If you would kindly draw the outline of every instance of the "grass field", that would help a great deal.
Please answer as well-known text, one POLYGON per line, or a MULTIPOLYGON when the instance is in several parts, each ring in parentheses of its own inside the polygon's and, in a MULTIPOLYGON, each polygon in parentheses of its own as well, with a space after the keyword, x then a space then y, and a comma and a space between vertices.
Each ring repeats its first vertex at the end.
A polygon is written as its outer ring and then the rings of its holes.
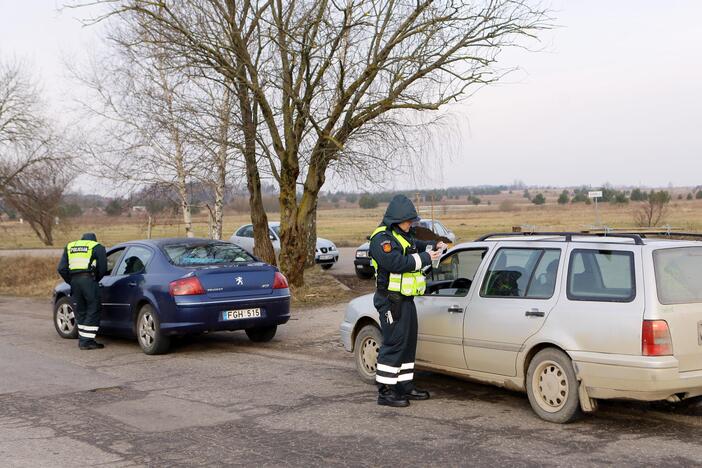
MULTIPOLYGON (((490 205, 457 205, 435 206, 434 216, 455 232, 460 240, 469 240, 485 233, 511 230, 513 226, 531 225, 540 230, 581 230, 589 227, 595 223, 594 206, 582 204, 561 206, 554 203, 536 207, 522 199, 513 199, 510 208, 500 207, 499 198, 490 205)), ((382 206, 376 209, 366 210, 355 208, 321 209, 318 216, 318 235, 332 240, 339 246, 358 246, 380 221, 384 210, 382 206)), ((77 238, 84 232, 96 232, 100 241, 109 246, 122 241, 145 238, 147 233, 146 221, 142 218, 130 217, 111 218, 102 216, 91 219, 84 217, 59 225, 55 234, 55 246, 60 247, 77 238)), ((684 201, 676 200, 670 204, 664 223, 686 231, 702 231, 702 200, 684 201)), ((26 223, 5 222, 0 224, 0 249, 31 248, 44 247, 26 223)), ((606 204, 600 206, 601 221, 607 226, 621 228, 635 228, 633 216, 637 203, 619 206, 606 204)), ((153 237, 171 237, 184 235, 183 225, 172 220, 167 224, 157 219, 152 232, 153 237)), ((225 238, 229 237, 238 226, 251 222, 247 213, 225 215, 225 238)), ((208 231, 206 218, 196 218, 195 233, 199 236, 206 236, 208 231)), ((431 218, 431 210, 427 207, 420 207, 420 216, 431 218)), ((271 214, 271 220, 277 220, 276 214, 271 214)))

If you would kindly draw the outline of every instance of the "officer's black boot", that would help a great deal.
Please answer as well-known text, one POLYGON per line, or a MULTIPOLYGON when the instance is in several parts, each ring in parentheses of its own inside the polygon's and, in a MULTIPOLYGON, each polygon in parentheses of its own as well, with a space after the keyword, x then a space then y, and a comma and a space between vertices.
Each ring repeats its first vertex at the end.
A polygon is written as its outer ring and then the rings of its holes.
POLYGON ((411 400, 428 400, 430 397, 429 391, 417 389, 411 381, 409 384, 402 385, 398 384, 398 389, 406 399, 411 400))
POLYGON ((104 345, 95 341, 96 340, 90 340, 85 343, 81 344, 79 344, 79 348, 82 350, 86 350, 103 349, 104 345))
POLYGON ((384 386, 379 389, 378 401, 378 405, 381 405, 395 407, 406 407, 410 405, 408 399, 403 396, 392 386, 384 386))
POLYGON ((431 397, 428 391, 422 390, 416 388, 412 388, 412 389, 404 393, 404 397, 410 400, 427 400, 431 397))

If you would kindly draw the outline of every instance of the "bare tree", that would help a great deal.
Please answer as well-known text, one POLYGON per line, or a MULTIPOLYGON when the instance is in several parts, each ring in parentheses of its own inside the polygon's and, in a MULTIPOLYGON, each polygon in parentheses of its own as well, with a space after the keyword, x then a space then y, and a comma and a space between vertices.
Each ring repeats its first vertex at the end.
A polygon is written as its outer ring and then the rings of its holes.
POLYGON ((3 200, 18 212, 45 245, 53 245, 53 229, 59 214, 59 210, 64 194, 74 175, 69 155, 61 152, 60 143, 56 137, 36 144, 36 146, 28 145, 23 146, 24 150, 33 153, 25 155, 24 161, 36 158, 34 163, 15 175, 2 191, 3 200))
POLYGON ((644 227, 652 227, 657 226, 663 222, 667 214, 671 196, 669 192, 663 191, 654 192, 652 191, 646 200, 640 203, 636 208, 634 212, 634 220, 637 226, 644 227))
POLYGON ((0 61, 0 192, 18 176, 32 165, 49 156, 42 152, 34 151, 37 141, 42 139, 40 131, 43 126, 44 119, 40 116, 40 93, 23 65, 15 61, 0 61))
MULTIPOLYGON (((152 2, 144 0, 98 0, 112 8, 102 18, 118 15, 155 34, 152 39, 171 54, 188 58, 190 65, 220 73, 225 81, 236 83, 239 97, 253 100, 262 124, 257 133, 265 163, 246 158, 247 170, 269 170, 280 188, 281 230, 281 267, 295 287, 304 284, 303 272, 309 252, 309 235, 314 230, 318 198, 329 170, 363 154, 354 150, 370 127, 391 137, 394 123, 402 120, 405 113, 434 111, 466 96, 478 87, 498 80, 502 72, 494 67, 500 49, 518 45, 548 25, 546 11, 530 6, 528 0, 420 0, 409 2, 394 0, 349 0, 342 2, 323 0, 189 0, 152 2)), ((382 154, 374 154, 374 161, 387 161, 382 154)))

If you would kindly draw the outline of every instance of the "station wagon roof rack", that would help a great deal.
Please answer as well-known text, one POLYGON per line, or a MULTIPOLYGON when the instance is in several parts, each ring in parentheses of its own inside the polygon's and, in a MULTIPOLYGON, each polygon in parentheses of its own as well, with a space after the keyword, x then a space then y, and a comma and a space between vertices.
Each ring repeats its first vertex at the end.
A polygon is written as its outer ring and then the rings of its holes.
POLYGON ((702 233, 696 233, 676 231, 668 229, 667 230, 653 229, 647 229, 620 230, 613 229, 601 230, 594 230, 584 231, 585 233, 594 234, 603 234, 611 236, 617 234, 634 234, 638 235, 642 238, 647 238, 648 236, 661 237, 685 237, 702 239, 702 233))
POLYGON ((600 232, 536 232, 517 232, 493 233, 482 236, 475 240, 478 242, 485 241, 495 237, 513 237, 536 236, 555 236, 564 237, 566 242, 571 242, 574 235, 575 236, 611 237, 616 238, 625 238, 633 240, 635 245, 644 245, 642 235, 634 233, 622 233, 600 232))

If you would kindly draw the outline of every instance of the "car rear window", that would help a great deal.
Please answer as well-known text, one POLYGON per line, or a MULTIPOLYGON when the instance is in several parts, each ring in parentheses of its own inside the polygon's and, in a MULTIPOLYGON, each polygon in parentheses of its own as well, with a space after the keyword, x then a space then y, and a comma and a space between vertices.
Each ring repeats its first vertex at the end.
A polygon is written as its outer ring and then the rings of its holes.
POLYGON ((702 247, 681 247, 683 248, 661 249, 653 252, 654 266, 658 297, 661 304, 702 303, 702 247))
POLYGON ((572 252, 569 267, 567 292, 569 300, 612 302, 632 302, 636 295, 634 268, 634 256, 632 252, 624 251, 577 249, 572 252))
POLYGON ((247 263, 255 260, 251 255, 239 247, 233 244, 221 242, 209 242, 211 243, 192 244, 194 243, 171 244, 163 246, 163 250, 171 263, 177 266, 204 266, 237 263, 247 263))

